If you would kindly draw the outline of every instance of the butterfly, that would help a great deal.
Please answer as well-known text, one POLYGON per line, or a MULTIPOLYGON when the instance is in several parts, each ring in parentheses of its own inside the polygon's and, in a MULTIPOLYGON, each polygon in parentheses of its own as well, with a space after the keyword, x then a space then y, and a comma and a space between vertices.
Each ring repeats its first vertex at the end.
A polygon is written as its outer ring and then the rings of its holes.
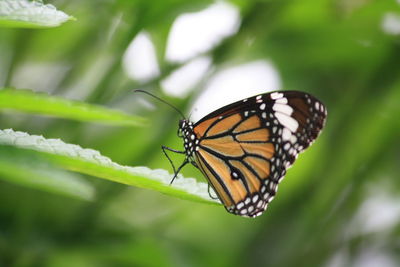
POLYGON ((320 133, 325 124, 327 113, 326 107, 317 99, 310 94, 298 91, 277 91, 250 97, 225 106, 207 115, 195 123, 185 119, 180 120, 178 134, 183 139, 184 151, 175 150, 165 146, 161 147, 174 169, 174 179, 184 165, 190 163, 199 169, 203 174, 228 212, 245 217, 256 217, 262 214, 277 193, 278 185, 284 177, 288 168, 293 164, 298 155, 313 143, 320 133), (165 150, 185 154, 185 161, 176 170, 165 150))

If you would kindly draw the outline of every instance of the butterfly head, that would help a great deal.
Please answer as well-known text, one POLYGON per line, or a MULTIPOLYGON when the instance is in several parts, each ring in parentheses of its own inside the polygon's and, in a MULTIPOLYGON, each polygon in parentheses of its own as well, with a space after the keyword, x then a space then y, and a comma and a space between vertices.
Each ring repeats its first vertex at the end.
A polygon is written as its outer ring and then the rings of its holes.
POLYGON ((194 132, 194 128, 193 123, 185 119, 183 119, 179 121, 179 125, 178 136, 182 138, 184 142, 184 146, 186 153, 187 157, 192 157, 193 153, 196 151, 198 143, 199 143, 198 139, 195 133, 194 132))

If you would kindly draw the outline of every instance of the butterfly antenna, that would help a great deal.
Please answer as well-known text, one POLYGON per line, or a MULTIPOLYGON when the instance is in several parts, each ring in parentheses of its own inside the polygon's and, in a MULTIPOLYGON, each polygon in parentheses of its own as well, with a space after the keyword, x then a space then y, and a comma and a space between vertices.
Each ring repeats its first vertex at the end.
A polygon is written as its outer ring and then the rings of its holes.
POLYGON ((192 114, 194 110, 190 111, 190 113, 188 117, 189 122, 190 121, 192 114))
POLYGON ((185 118, 185 117, 183 113, 177 108, 171 104, 160 98, 146 91, 138 89, 134 90, 134 92, 137 92, 144 93, 156 99, 172 108, 176 111, 181 115, 184 120, 185 118))

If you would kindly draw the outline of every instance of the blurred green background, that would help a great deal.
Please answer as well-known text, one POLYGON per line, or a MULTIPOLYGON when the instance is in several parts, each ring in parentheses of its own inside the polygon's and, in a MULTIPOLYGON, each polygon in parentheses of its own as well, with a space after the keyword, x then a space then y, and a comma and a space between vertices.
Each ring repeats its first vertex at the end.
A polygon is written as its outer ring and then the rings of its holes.
MULTIPOLYGON (((220 71, 252 62, 269 62, 279 76, 280 89, 308 91, 326 104, 329 113, 326 128, 315 144, 300 156, 281 184, 277 197, 261 217, 248 219, 228 214, 222 207, 206 205, 163 195, 158 192, 131 187, 80 175, 97 188, 94 201, 77 200, 54 193, 44 192, 0 179, 0 266, 328 266, 400 266, 400 260, 400 109, 400 1, 345 0, 259 1, 235 0, 227 2, 172 0, 102 0, 96 1, 60 0, 48 2, 78 19, 50 29, 22 29, 0 28, 0 87, 21 88, 110 107, 149 118, 150 124, 146 127, 114 127, 9 111, 0 113, 0 129, 10 128, 95 149, 120 164, 172 170, 160 149, 161 144, 176 148, 182 147, 176 133, 179 115, 169 108, 142 95, 133 94, 131 90, 139 88, 150 91, 172 103, 189 114, 193 104, 220 71), (168 42, 173 25, 182 14, 196 15, 218 5, 220 13, 212 13, 223 24, 231 25, 231 32, 218 33, 199 50, 177 60, 168 59, 168 42), (210 63, 197 80, 176 97, 161 84, 190 60, 206 56, 210 63), (135 68, 129 65, 135 59, 127 56, 132 39, 143 34, 154 47, 155 55, 143 53, 135 68), (147 66, 145 62, 158 64, 156 68, 147 66)), ((207 36, 207 18, 201 17, 200 21, 193 31, 199 35, 207 36)), ((205 181, 195 168, 188 166, 183 171, 183 175, 205 181)), ((176 52, 189 48, 191 36, 186 41, 176 52)), ((174 162, 179 163, 183 158, 173 155, 174 162)), ((279 88, 260 88, 265 91, 279 88)))

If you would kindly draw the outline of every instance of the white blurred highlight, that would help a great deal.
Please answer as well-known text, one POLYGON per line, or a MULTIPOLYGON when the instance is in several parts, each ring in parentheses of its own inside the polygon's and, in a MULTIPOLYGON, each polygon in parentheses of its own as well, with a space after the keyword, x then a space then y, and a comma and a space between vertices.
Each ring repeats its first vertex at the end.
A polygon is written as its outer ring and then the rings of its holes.
POLYGON ((175 71, 166 78, 161 83, 162 88, 165 93, 172 96, 182 98, 186 97, 195 87, 205 75, 209 69, 211 65, 212 61, 210 57, 204 57, 200 57, 193 60, 188 63, 175 71))
POLYGON ((395 258, 391 254, 379 249, 375 249, 374 248, 370 249, 364 249, 361 254, 357 257, 353 265, 351 266, 356 267, 399 267, 398 263, 396 263, 395 258))
POLYGON ((348 260, 348 252, 343 248, 341 248, 341 249, 332 255, 332 256, 324 266, 327 267, 339 267, 346 266, 346 264, 348 260))
POLYGON ((341 267, 345 266, 362 267, 377 267, 375 266, 384 267, 393 267, 398 266, 395 259, 391 253, 380 248, 374 244, 368 244, 352 259, 349 248, 343 247, 332 256, 324 266, 327 267, 341 267))
POLYGON ((384 17, 383 18, 382 25, 382 29, 385 33, 393 35, 399 35, 400 33, 400 15, 393 13, 386 13, 384 17))
POLYGON ((349 233, 360 234, 368 234, 381 231, 389 230, 397 225, 400 220, 400 198, 388 195, 386 191, 380 191, 375 188, 373 193, 362 205, 359 210, 356 214, 349 229, 349 233))
POLYGON ((67 64, 61 63, 51 63, 45 62, 41 63, 33 62, 28 61, 21 64, 16 68, 15 72, 12 76, 11 83, 12 87, 19 88, 34 88, 35 91, 51 92, 57 88, 65 75, 70 68, 67 64))
POLYGON ((203 93, 198 98, 192 107, 191 121, 197 121, 209 113, 221 107, 239 100, 258 94, 281 89, 281 82, 279 74, 275 67, 267 61, 261 60, 226 69, 219 72, 211 78, 203 93))
POLYGON ((144 32, 141 32, 134 38, 126 50, 122 60, 122 65, 124 70, 128 77, 135 80, 144 81, 157 77, 160 73, 155 50, 154 46, 148 33, 144 32))
POLYGON ((239 10, 234 5, 224 2, 218 2, 199 12, 189 13, 183 14, 178 17, 173 24, 168 39, 166 54, 166 59, 172 62, 183 62, 199 54, 207 51, 222 41, 223 39, 236 33, 240 24, 240 17, 239 10))

